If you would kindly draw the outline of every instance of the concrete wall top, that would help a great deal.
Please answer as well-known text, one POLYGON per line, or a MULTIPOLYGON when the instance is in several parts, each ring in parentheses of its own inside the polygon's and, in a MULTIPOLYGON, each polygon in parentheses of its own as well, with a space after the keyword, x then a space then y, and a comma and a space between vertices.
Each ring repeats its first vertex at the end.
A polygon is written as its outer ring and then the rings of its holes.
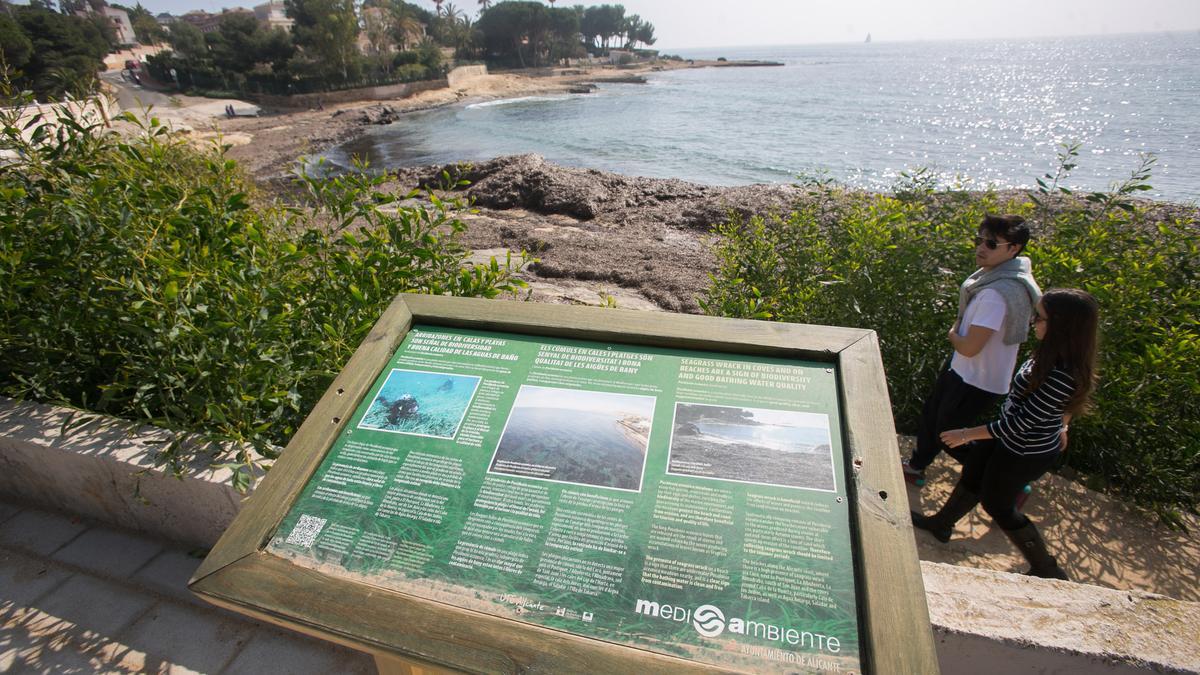
POLYGON ((1143 591, 1124 591, 1064 581, 1042 579, 1009 573, 960 567, 943 563, 921 562, 931 621, 940 634, 989 638, 992 659, 981 659, 978 650, 972 650, 967 661, 959 662, 938 650, 944 673, 969 672, 975 674, 1023 672, 1088 672, 1104 663, 1115 672, 1144 669, 1171 672, 1200 672, 1200 603, 1182 601, 1143 591), (1085 668, 1044 668, 1050 657, 1093 664, 1085 668), (1033 671, 1018 666, 1023 657, 1041 665, 1033 671))

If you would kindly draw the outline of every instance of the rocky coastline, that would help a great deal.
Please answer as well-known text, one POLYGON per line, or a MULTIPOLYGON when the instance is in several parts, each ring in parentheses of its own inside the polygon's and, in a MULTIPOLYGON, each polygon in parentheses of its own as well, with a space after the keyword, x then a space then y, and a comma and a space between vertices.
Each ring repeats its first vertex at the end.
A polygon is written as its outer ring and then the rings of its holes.
MULTIPOLYGON (((471 200, 474 212, 460 214, 467 227, 461 239, 479 261, 525 251, 537 259, 522 271, 534 300, 695 313, 717 263, 708 240, 712 227, 731 218, 786 214, 814 193, 809 188, 788 184, 762 184, 728 187, 705 185, 674 179, 645 178, 553 164, 536 155, 514 155, 473 163, 390 169, 391 189, 401 192, 440 185, 443 171, 470 182, 458 195, 471 200)), ((490 74, 476 79, 461 88, 429 91, 399 101, 340 104, 325 110, 293 111, 260 117, 220 120, 209 134, 230 146, 227 152, 262 189, 263 198, 291 201, 294 195, 292 183, 297 157, 322 151, 362 134, 370 126, 390 123, 411 112, 469 101, 591 90, 600 82, 644 82, 644 73, 672 68, 770 66, 768 62, 669 62, 631 67, 612 67, 490 74)), ((1148 202, 1153 211, 1151 222, 1177 218, 1200 222, 1200 208, 1166 202, 1148 202)), ((1000 192, 1000 202, 1025 199, 1025 191, 1000 192)))
POLYGON ((793 185, 708 186, 679 180, 632 177, 553 164, 536 155, 516 155, 470 165, 438 165, 394 170, 391 188, 398 191, 439 186, 443 171, 469 182, 459 195, 470 200, 476 211, 461 218, 468 226, 462 241, 473 250, 494 254, 527 251, 538 259, 523 274, 534 287, 536 299, 587 304, 615 303, 621 307, 689 312, 699 312, 698 300, 717 264, 706 239, 712 226, 735 214, 744 217, 787 212, 806 191, 793 185))

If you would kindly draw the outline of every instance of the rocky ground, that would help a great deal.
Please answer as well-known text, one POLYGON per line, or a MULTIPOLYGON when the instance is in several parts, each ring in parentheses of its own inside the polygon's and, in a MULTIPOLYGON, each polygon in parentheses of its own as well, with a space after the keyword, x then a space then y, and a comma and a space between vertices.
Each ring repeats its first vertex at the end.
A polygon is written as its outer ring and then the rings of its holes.
POLYGON ((479 213, 462 218, 468 225, 463 242, 476 251, 528 251, 538 258, 526 275, 542 298, 565 292, 562 301, 596 304, 611 295, 621 307, 691 312, 699 311, 696 299, 704 290, 716 263, 707 241, 710 227, 735 213, 743 215, 785 212, 801 194, 800 188, 784 185, 757 185, 728 188, 706 186, 677 180, 630 177, 551 164, 535 154, 500 158, 470 166, 434 166, 396 171, 394 188, 402 190, 437 184, 443 171, 450 171, 471 183, 461 194, 471 200, 479 213))

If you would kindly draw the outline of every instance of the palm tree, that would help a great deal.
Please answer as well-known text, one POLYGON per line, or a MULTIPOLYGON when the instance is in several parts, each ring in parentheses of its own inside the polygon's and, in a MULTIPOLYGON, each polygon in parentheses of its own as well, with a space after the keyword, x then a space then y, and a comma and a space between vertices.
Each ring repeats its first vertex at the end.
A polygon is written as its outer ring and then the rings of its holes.
POLYGON ((442 5, 445 0, 433 0, 436 7, 436 13, 439 17, 441 15, 442 5))
POLYGON ((490 8, 492 4, 491 0, 478 0, 478 3, 481 8, 481 12, 485 11, 490 8))
MULTIPOLYGON (((447 3, 443 11, 443 16, 452 27, 455 24, 458 17, 463 14, 451 3, 447 3)), ((442 2, 435 1, 439 6, 442 2)))
POLYGON ((394 35, 402 51, 407 50, 410 44, 414 44, 420 41, 423 36, 425 26, 412 16, 406 14, 395 19, 394 22, 394 35))
POLYGON ((473 23, 469 17, 464 13, 454 27, 452 34, 454 45, 456 49, 456 54, 469 54, 472 50, 474 39, 474 28, 473 23))

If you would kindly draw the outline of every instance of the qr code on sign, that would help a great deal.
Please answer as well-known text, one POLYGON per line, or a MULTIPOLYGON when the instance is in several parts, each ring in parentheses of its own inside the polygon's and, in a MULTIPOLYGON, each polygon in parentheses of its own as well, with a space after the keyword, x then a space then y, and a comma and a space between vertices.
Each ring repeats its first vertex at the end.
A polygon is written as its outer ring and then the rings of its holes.
POLYGON ((293 528, 291 532, 286 539, 286 543, 296 545, 303 547, 311 547, 328 520, 308 515, 301 515, 299 520, 293 528))

